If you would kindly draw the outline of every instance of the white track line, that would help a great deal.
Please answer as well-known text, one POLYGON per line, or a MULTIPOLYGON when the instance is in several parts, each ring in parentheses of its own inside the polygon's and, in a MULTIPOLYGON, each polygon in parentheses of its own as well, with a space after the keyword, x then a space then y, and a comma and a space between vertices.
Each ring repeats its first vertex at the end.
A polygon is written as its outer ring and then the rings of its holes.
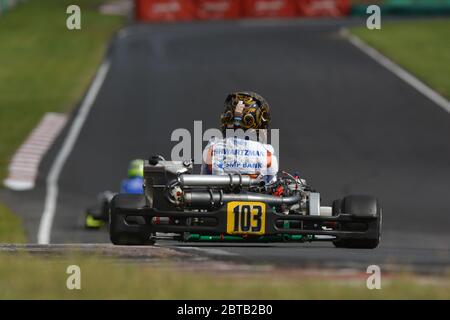
POLYGON ((65 163, 73 149, 94 102, 110 68, 110 64, 109 60, 105 60, 100 67, 92 84, 79 110, 77 115, 72 124, 69 132, 63 144, 62 148, 59 152, 52 166, 49 174, 47 178, 47 192, 45 202, 45 207, 40 222, 38 234, 38 244, 50 244, 50 236, 57 203, 58 191, 58 182, 60 175, 65 163))
POLYGON ((351 34, 347 29, 343 28, 341 31, 341 35, 348 39, 353 45, 365 53, 372 58, 381 65, 393 73, 435 103, 445 110, 450 113, 450 102, 445 98, 422 82, 411 74, 367 44, 357 37, 351 34))

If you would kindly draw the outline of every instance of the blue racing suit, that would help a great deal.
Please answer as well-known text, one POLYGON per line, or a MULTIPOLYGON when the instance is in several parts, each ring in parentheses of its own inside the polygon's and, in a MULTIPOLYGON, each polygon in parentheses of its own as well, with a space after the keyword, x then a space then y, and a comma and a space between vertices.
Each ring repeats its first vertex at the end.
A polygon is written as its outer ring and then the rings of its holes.
POLYGON ((142 194, 144 193, 143 186, 143 178, 139 177, 134 177, 136 178, 130 178, 122 181, 120 193, 131 194, 142 194))

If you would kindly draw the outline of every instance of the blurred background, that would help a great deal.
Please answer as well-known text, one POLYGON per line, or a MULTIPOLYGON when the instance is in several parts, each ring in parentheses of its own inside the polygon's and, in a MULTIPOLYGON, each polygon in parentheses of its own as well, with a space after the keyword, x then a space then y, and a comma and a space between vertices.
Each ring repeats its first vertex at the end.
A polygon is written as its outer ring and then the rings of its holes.
POLYGON ((318 250, 307 249, 308 245, 249 248, 241 246, 224 246, 223 250, 237 256, 238 261, 257 262, 297 267, 306 264, 343 267, 356 264, 402 265, 424 270, 447 269, 450 263, 450 204, 448 200, 450 173, 450 18, 450 0, 83 0, 0 0, 0 178, 5 184, 0 190, 0 243, 36 243, 47 196, 49 176, 85 101, 100 66, 106 64, 104 76, 80 131, 56 180, 59 192, 49 238, 51 243, 109 243, 107 230, 91 231, 84 229, 85 210, 95 201, 98 193, 107 190, 118 191, 130 160, 160 153, 168 159, 174 143, 170 134, 180 127, 193 132, 194 121, 202 120, 203 130, 217 127, 224 99, 228 93, 239 90, 255 90, 267 99, 272 109, 272 128, 280 129, 280 167, 291 172, 297 171, 321 192, 324 203, 351 193, 370 193, 378 196, 384 205, 383 238, 380 248, 373 251, 338 250, 324 243, 312 247, 318 250), (381 7, 381 30, 370 30, 366 27, 367 7, 374 4, 381 7), (67 7, 74 4, 81 8, 81 30, 70 30, 66 27, 67 7), (381 63, 379 56, 386 57, 401 69, 381 63))

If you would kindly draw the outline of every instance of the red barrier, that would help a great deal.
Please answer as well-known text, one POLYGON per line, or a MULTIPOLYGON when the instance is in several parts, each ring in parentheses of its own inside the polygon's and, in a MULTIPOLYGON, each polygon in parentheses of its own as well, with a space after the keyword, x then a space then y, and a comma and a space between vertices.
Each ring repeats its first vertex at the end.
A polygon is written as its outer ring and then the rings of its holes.
POLYGON ((312 17, 325 16, 334 17, 341 16, 349 14, 350 10, 350 5, 349 0, 296 0, 298 5, 299 15, 304 16, 312 17))
POLYGON ((193 0, 195 7, 195 14, 196 18, 203 20, 228 19, 240 18, 241 11, 241 0, 193 0))
POLYGON ((247 17, 290 17, 296 15, 296 10, 295 1, 289 0, 243 0, 243 15, 247 17))
POLYGON ((193 19, 193 4, 191 0, 136 0, 135 3, 136 16, 138 20, 143 21, 185 21, 193 19))
POLYGON ((136 18, 140 21, 184 21, 196 19, 203 20, 226 19, 231 19, 243 17, 282 17, 305 16, 312 17, 325 16, 329 16, 333 17, 347 15, 350 11, 350 0, 135 0, 136 18))

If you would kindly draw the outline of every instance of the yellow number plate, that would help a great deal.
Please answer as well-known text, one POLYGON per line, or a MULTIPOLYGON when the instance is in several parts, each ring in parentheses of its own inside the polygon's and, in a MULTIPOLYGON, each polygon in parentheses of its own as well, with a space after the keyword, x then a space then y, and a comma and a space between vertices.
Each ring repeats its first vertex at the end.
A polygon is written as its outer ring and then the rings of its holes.
POLYGON ((266 206, 266 204, 262 202, 245 202, 236 201, 227 203, 227 234, 256 235, 265 235, 266 206))

